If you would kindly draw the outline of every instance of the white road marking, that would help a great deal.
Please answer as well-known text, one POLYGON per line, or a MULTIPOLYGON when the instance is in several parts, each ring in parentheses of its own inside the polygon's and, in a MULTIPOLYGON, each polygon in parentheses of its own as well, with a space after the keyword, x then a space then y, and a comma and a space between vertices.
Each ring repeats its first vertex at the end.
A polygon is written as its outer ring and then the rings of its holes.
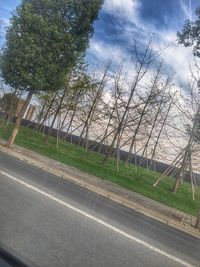
POLYGON ((38 188, 27 183, 9 174, 2 171, 0 171, 0 175, 1 174, 18 183, 52 200, 86 217, 102 225, 107 228, 108 228, 117 233, 141 245, 157 253, 170 259, 187 267, 193 267, 195 266, 183 260, 164 251, 154 246, 131 235, 107 223, 102 220, 79 209, 59 199, 43 191, 38 188))

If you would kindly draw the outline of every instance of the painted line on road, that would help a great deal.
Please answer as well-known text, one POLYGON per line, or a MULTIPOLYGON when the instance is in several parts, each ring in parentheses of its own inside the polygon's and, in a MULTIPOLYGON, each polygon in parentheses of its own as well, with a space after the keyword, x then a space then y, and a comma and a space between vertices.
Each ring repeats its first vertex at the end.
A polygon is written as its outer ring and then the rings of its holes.
POLYGON ((164 251, 152 245, 151 244, 141 240, 111 225, 98 218, 83 211, 65 202, 47 193, 34 186, 23 181, 9 174, 2 171, 0 171, 0 175, 1 174, 18 183, 52 200, 86 217, 102 225, 107 228, 108 228, 117 233, 141 245, 157 253, 170 259, 187 267, 193 267, 195 266, 183 260, 164 251))

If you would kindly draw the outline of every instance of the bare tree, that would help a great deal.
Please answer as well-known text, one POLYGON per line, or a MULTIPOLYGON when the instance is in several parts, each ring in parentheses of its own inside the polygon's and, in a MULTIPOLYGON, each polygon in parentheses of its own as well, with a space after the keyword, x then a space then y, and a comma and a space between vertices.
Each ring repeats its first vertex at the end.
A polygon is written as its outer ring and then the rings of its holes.
POLYGON ((181 103, 178 106, 176 100, 176 105, 180 113, 180 118, 181 118, 188 123, 184 125, 185 131, 185 145, 180 151, 176 157, 171 164, 171 165, 159 178, 154 185, 154 187, 158 185, 158 183, 164 179, 169 175, 175 175, 176 177, 175 183, 172 191, 176 194, 182 182, 189 172, 191 183, 192 196, 194 200, 195 188, 197 186, 193 170, 193 161, 196 153, 200 152, 200 145, 199 132, 200 126, 199 122, 200 118, 200 105, 198 87, 197 87, 199 79, 192 75, 193 80, 188 85, 187 91, 186 91, 184 96, 179 96, 179 98, 181 103))
MULTIPOLYGON (((94 120, 95 113, 97 110, 98 106, 101 102, 102 94, 103 96, 103 91, 108 80, 109 73, 111 66, 112 62, 110 60, 105 66, 101 80, 98 82, 94 81, 92 85, 91 83, 92 88, 93 89, 87 92, 91 95, 89 95, 91 101, 91 105, 89 105, 89 109, 87 113, 85 121, 81 131, 78 143, 79 147, 81 145, 83 146, 86 141, 86 150, 87 148, 87 143, 89 131, 90 128, 93 120, 94 120)), ((87 102, 87 106, 89 102, 90 103, 88 100, 87 102)))
POLYGON ((144 77, 150 65, 155 59, 155 54, 151 48, 151 40, 147 45, 144 51, 144 52, 139 54, 138 49, 136 43, 135 44, 135 52, 136 60, 137 60, 135 64, 135 76, 133 81, 131 85, 130 91, 127 102, 126 103, 122 115, 115 133, 109 148, 103 161, 104 165, 108 159, 113 151, 116 141, 117 141, 118 145, 122 136, 121 133, 123 132, 127 122, 131 103, 133 99, 134 94, 140 82, 144 77), (121 136, 120 138, 118 137, 121 136))
POLYGON ((138 133, 141 126, 141 124, 145 114, 148 107, 153 100, 154 102, 156 97, 157 99, 157 94, 158 96, 161 92, 158 89, 158 85, 160 77, 162 67, 163 63, 161 62, 158 67, 157 70, 157 71, 154 77, 151 86, 150 84, 150 89, 147 97, 144 101, 143 108, 142 108, 140 117, 136 127, 134 131, 134 135, 133 135, 127 158, 125 162, 128 163, 131 157, 131 156, 133 149, 134 144, 138 133))

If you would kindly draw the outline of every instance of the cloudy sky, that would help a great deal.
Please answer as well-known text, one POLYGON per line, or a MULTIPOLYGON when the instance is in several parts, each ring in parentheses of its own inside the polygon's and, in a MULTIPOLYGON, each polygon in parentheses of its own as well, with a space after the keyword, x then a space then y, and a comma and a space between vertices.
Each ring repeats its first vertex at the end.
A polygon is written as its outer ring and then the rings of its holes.
MULTIPOLYGON (((107 59, 112 58, 117 62, 124 60, 130 60, 132 55, 133 41, 134 40, 138 41, 140 48, 144 45, 149 35, 155 34, 154 45, 155 49, 165 49, 161 56, 165 61, 170 71, 175 74, 175 80, 180 85, 184 85, 189 74, 189 65, 192 61, 192 54, 190 49, 177 44, 176 35, 177 31, 182 29, 182 26, 185 20, 194 20, 195 16, 194 12, 196 8, 200 3, 199 0, 105 0, 104 4, 99 16, 99 20, 95 24, 93 37, 90 42, 90 47, 87 52, 87 59, 91 65, 104 61, 107 59)), ((0 0, 0 47, 5 43, 5 28, 9 23, 9 19, 12 12, 20 2, 20 0, 0 0)))

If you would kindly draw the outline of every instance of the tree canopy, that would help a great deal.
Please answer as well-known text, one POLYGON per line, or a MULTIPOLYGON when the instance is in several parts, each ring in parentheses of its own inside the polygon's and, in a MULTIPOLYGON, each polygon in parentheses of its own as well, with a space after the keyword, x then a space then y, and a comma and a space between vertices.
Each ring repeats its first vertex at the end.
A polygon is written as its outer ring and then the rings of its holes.
POLYGON ((187 47, 192 46, 193 48, 193 54, 198 57, 200 57, 200 6, 196 9, 196 13, 195 11, 197 17, 196 21, 192 22, 192 21, 187 20, 184 25, 182 31, 177 33, 179 43, 184 45, 187 47))
POLYGON ((36 0, 23 0, 14 13, 11 19, 11 24, 7 30, 6 40, 7 41, 2 53, 1 60, 1 65, 2 75, 6 83, 13 87, 29 91, 38 91, 55 90, 64 84, 65 75, 68 71, 75 63, 77 56, 85 52, 90 38, 93 32, 93 22, 97 19, 98 13, 102 3, 102 0, 36 0))

